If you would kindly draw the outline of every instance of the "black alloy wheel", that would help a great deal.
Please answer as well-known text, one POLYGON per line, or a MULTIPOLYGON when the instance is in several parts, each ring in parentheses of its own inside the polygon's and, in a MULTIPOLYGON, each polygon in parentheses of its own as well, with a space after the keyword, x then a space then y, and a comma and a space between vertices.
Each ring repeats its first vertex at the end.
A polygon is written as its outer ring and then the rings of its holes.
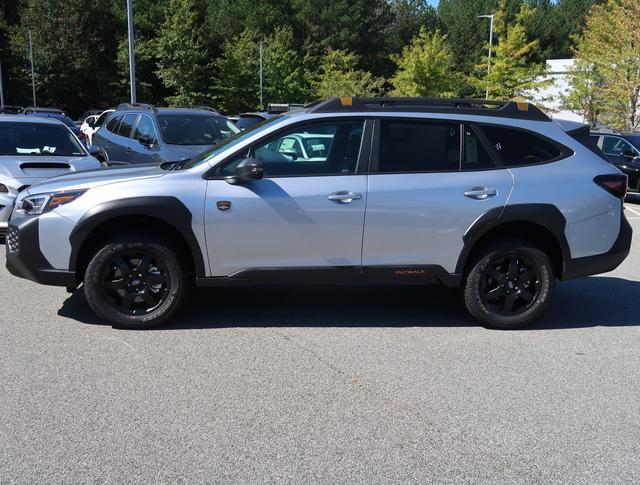
POLYGON ((542 288, 539 269, 526 256, 515 254, 509 254, 500 256, 490 261, 484 270, 481 279, 480 297, 482 301, 490 311, 506 316, 518 315, 528 310, 532 306, 539 296, 542 288))
POLYGON ((103 295, 113 308, 128 315, 137 315, 150 313, 160 306, 166 298, 170 288, 170 281, 166 268, 158 257, 147 250, 129 250, 121 253, 112 258, 108 264, 104 266, 102 277, 103 295))

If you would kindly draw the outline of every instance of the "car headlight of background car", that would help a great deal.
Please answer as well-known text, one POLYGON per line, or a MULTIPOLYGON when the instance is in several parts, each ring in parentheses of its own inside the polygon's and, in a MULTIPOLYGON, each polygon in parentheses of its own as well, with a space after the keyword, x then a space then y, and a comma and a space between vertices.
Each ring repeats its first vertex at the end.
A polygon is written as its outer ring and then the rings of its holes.
POLYGON ((20 201, 16 211, 22 214, 29 215, 36 215, 48 212, 70 202, 74 201, 87 191, 85 190, 79 190, 75 191, 46 193, 30 195, 25 197, 20 201))

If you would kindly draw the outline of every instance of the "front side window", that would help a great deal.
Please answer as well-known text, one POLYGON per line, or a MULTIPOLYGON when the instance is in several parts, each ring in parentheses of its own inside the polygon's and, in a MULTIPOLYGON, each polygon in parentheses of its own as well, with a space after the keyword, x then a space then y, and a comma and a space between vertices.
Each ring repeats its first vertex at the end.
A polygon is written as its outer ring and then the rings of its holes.
POLYGON ((169 144, 180 145, 214 145, 232 136, 240 131, 231 121, 224 117, 198 114, 164 114, 158 116, 158 120, 164 141, 169 144))
POLYGON ((500 126, 480 125, 481 130, 488 142, 493 148, 504 165, 508 167, 527 165, 550 162, 556 159, 562 155, 562 151, 558 146, 535 134, 515 129, 500 126))
POLYGON ((603 140, 603 147, 602 151, 606 154, 610 155, 621 156, 626 152, 631 152, 637 154, 637 150, 634 149, 631 144, 621 138, 609 136, 605 136, 603 140))
MULTIPOLYGON (((264 177, 326 175, 345 175, 355 173, 359 156, 363 133, 364 121, 360 120, 349 120, 317 123, 305 125, 291 130, 267 142, 253 147, 250 151, 249 156, 259 159, 263 162, 264 177)), ((234 175, 236 164, 248 154, 244 154, 236 158, 222 169, 221 176, 234 175)))
POLYGON ((377 172, 382 173, 439 172, 446 171, 457 171, 460 167, 460 124, 455 122, 420 120, 382 120, 380 124, 380 142, 377 172))
POLYGON ((135 113, 129 113, 124 116, 118 128, 117 134, 124 137, 130 137, 132 130, 133 126, 138 115, 135 113))
POLYGON ((0 156, 38 156, 42 155, 51 156, 84 156, 85 152, 68 128, 59 125, 16 122, 1 122, 0 127, 0 156))
POLYGON ((142 136, 146 136, 150 138, 154 142, 156 141, 156 137, 153 122, 150 117, 145 115, 141 115, 139 119, 138 123, 135 129, 133 138, 137 140, 142 136))

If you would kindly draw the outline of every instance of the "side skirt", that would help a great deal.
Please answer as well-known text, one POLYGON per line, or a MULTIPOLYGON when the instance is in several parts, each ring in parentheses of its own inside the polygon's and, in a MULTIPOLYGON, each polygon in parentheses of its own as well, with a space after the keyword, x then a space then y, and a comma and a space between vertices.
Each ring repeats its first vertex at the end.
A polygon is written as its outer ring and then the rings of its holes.
POLYGON ((253 285, 342 285, 346 286, 359 285, 443 285, 447 287, 459 287, 462 282, 462 276, 458 274, 450 274, 443 267, 436 265, 411 266, 376 266, 362 267, 350 266, 321 268, 315 267, 270 268, 247 269, 240 271, 229 276, 196 278, 196 287, 215 287, 253 285))

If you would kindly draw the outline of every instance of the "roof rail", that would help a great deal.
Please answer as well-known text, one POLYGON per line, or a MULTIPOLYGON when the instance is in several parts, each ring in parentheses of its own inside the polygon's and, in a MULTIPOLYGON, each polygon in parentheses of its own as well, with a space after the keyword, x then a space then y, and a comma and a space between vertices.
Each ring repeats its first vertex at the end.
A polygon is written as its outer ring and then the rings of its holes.
POLYGON ((269 103, 267 107, 267 112, 272 113, 282 113, 294 110, 299 108, 303 108, 305 104, 295 103, 269 103))
POLYGON ((117 106, 118 111, 122 110, 131 109, 141 109, 154 112, 157 110, 156 109, 153 105, 145 103, 122 103, 117 106))
POLYGON ((47 113, 64 114, 64 112, 60 109, 56 108, 40 107, 23 107, 25 108, 21 108, 21 113, 47 113))
POLYGON ((538 121, 552 121, 547 115, 534 105, 527 102, 513 101, 501 101, 455 98, 425 98, 393 97, 337 97, 305 106, 313 113, 334 112, 397 112, 401 111, 435 113, 449 113, 454 112, 462 114, 470 114, 524 119, 538 121))
POLYGON ((179 108, 194 109, 208 111, 218 114, 220 114, 219 110, 216 109, 212 107, 204 105, 178 105, 180 106, 175 106, 172 108, 179 108))

